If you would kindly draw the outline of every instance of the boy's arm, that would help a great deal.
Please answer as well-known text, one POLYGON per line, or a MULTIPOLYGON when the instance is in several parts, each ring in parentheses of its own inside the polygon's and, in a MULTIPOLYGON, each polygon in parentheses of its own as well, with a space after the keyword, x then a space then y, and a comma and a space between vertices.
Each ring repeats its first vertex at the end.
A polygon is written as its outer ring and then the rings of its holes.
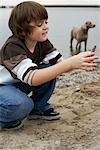
POLYGON ((93 60, 97 58, 95 54, 95 52, 91 52, 87 51, 89 52, 83 52, 77 55, 71 57, 67 59, 65 59, 58 63, 54 65, 47 68, 37 70, 34 74, 32 78, 31 83, 34 85, 39 85, 49 81, 50 80, 54 79, 55 78, 63 73, 70 71, 74 69, 80 69, 91 70, 95 69, 96 65, 93 61, 93 60))

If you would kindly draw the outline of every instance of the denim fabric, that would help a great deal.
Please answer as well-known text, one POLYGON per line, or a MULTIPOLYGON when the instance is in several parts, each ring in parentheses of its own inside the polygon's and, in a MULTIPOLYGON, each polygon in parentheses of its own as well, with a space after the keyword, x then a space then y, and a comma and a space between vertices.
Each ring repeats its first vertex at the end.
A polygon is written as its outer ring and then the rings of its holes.
POLYGON ((48 110, 46 109, 52 108, 52 104, 51 106, 48 102, 53 93, 55 86, 56 80, 52 80, 50 81, 45 84, 43 84, 39 86, 35 87, 35 90, 34 88, 33 93, 31 97, 33 99, 34 103, 34 108, 31 113, 31 114, 35 112, 36 111, 40 112, 43 111, 48 110))
POLYGON ((15 87, 11 85, 8 85, 4 86, 0 86, 0 125, 1 127, 5 125, 3 124, 7 124, 6 123, 18 120, 23 120, 30 112, 33 108, 33 103, 32 99, 15 87))
MULTIPOLYGON (((0 127, 3 127, 9 124, 12 124, 10 123, 18 120, 22 120, 26 117, 31 113, 31 114, 35 112, 35 111, 39 111, 39 112, 47 110, 47 109, 52 107, 48 102, 50 98, 53 93, 53 91, 55 87, 56 80, 54 79, 44 84, 37 86, 31 86, 22 82, 11 84, 13 85, 8 85, 0 86, 0 127), (26 94, 29 94, 31 91, 32 93, 31 97, 30 97, 26 94)), ((43 65, 39 67, 48 67, 47 65, 43 65)))

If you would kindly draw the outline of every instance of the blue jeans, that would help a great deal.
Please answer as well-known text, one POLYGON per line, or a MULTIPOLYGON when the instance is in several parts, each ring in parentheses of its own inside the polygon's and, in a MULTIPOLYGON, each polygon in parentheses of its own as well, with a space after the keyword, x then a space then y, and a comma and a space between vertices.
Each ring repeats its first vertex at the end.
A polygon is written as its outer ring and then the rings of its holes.
MULTIPOLYGON (((0 86, 0 127, 3 127, 12 123, 19 120, 22 120, 30 114, 32 114, 36 111, 40 111, 38 112, 44 111, 52 107, 48 102, 50 98, 53 93, 55 86, 56 81, 55 79, 48 82, 38 86, 31 86, 22 82, 11 84, 13 85, 8 85, 0 86), (29 97, 27 94, 31 93, 29 92, 32 92, 32 95, 29 97)), ((47 66, 42 66, 45 67, 47 66)))

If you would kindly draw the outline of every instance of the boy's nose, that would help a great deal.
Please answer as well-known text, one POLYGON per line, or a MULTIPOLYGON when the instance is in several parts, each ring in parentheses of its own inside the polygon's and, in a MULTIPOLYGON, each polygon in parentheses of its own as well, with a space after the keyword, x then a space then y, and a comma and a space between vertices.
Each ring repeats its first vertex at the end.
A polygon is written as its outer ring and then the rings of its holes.
POLYGON ((48 30, 48 25, 46 24, 44 24, 43 28, 44 30, 48 30))

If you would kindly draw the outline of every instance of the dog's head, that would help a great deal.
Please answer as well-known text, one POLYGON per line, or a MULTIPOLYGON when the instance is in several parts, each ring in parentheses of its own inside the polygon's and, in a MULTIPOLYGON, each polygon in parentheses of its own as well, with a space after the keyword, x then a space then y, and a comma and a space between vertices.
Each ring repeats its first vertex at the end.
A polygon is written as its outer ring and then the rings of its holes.
POLYGON ((85 30, 86 29, 94 28, 96 25, 94 24, 90 21, 86 21, 84 25, 83 25, 85 30))

